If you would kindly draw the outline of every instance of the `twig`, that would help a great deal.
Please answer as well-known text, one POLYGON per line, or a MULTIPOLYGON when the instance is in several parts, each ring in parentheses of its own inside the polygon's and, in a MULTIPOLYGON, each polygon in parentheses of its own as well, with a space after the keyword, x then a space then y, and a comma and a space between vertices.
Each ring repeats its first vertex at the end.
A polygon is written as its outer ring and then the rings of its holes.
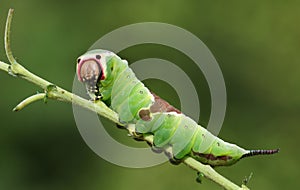
MULTIPOLYGON (((0 69, 5 71, 10 74, 24 79, 40 87, 44 90, 44 93, 40 93, 32 96, 26 99, 19 104, 14 108, 14 112, 20 110, 31 103, 40 100, 44 99, 45 97, 56 100, 63 101, 75 104, 92 111, 100 115, 105 117, 118 124, 123 126, 123 124, 119 122, 118 118, 118 114, 106 106, 103 102, 99 101, 95 102, 89 101, 78 96, 45 80, 34 74, 30 72, 17 62, 14 58, 11 50, 10 41, 10 29, 13 13, 13 9, 10 9, 8 14, 5 31, 5 46, 6 54, 10 63, 10 65, 0 61, 0 69)), ((249 189, 245 186, 240 187, 236 185, 230 181, 219 174, 208 165, 204 165, 194 159, 190 157, 186 157, 183 161, 186 165, 197 171, 202 173, 205 177, 213 181, 228 190, 246 190, 249 189)), ((144 135, 143 140, 149 142, 147 143, 153 144, 153 135, 144 135)), ((134 128, 126 128, 130 134, 134 134, 134 128)), ((172 152, 168 149, 164 151, 168 154, 172 152)))
POLYGON ((26 106, 36 101, 44 99, 46 97, 46 93, 39 93, 34 95, 33 95, 27 98, 18 104, 13 110, 14 111, 19 111, 25 107, 26 106))
POLYGON ((14 58, 12 52, 10 48, 10 29, 13 13, 13 9, 10 9, 8 15, 6 26, 5 37, 5 46, 6 54, 11 65, 5 64, 7 63, 0 62, 0 68, 15 76, 17 76, 37 85, 43 89, 47 94, 48 98, 72 103, 80 106, 95 112, 103 116, 120 125, 124 124, 119 123, 117 114, 106 106, 104 103, 99 101, 96 103, 89 101, 67 91, 49 82, 30 72, 17 62, 14 58))
POLYGON ((9 11, 6 23, 5 30, 5 34, 4 39, 6 54, 8 59, 11 64, 17 63, 16 62, 16 61, 13 56, 10 45, 11 45, 10 40, 10 35, 11 29, 10 31, 12 19, 13 15, 14 9, 9 9, 9 11))
POLYGON ((0 69, 4 71, 8 72, 9 68, 9 64, 3 63, 5 62, 0 61, 0 69))
POLYGON ((188 166, 195 170, 200 172, 207 178, 213 181, 226 189, 235 190, 239 189, 240 190, 250 190, 245 186, 239 187, 239 186, 233 183, 218 173, 211 167, 208 165, 199 164, 199 162, 194 159, 190 157, 186 157, 183 162, 188 166))

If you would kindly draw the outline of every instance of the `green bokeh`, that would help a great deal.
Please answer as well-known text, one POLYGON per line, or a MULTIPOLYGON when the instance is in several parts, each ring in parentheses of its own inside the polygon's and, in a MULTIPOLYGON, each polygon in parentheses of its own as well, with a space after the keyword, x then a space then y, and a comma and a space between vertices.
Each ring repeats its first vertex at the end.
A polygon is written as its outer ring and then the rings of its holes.
MULTIPOLYGON (((281 147, 281 151, 278 155, 245 159, 233 166, 217 168, 220 173, 240 184, 244 177, 254 172, 249 185, 252 189, 297 189, 299 174, 299 153, 296 139, 299 138, 300 110, 300 66, 299 62, 300 36, 300 1, 196 1, 173 1, 169 0, 135 1, 78 1, 2 0, 0 10, 0 38, 3 34, 6 16, 9 8, 15 8, 15 15, 12 26, 12 46, 14 54, 23 65, 33 72, 71 91, 75 72, 76 57, 85 52, 98 38, 119 27, 138 22, 152 21, 169 23, 187 29, 201 39, 214 54, 222 70, 226 84, 228 100, 225 122, 219 136, 225 140, 236 143, 243 147, 256 149, 281 147)), ((0 189, 26 190, 43 189, 79 190, 84 189, 157 189, 220 189, 217 185, 207 180, 200 185, 195 182, 196 173, 184 165, 173 166, 168 163, 151 168, 141 169, 131 169, 119 167, 102 159, 90 150, 81 137, 74 122, 71 105, 53 101, 47 103, 37 102, 18 113, 12 113, 12 108, 21 100, 41 89, 25 81, 14 78, 1 71, 0 76, 1 93, 0 104, 1 123, 0 148, 0 189)), ((201 112, 200 123, 207 124, 210 111, 210 97, 208 88, 204 78, 189 59, 174 49, 156 45, 140 45, 124 50, 119 54, 132 62, 143 58, 156 57, 169 60, 175 63, 188 73, 200 93, 201 112)), ((145 82, 157 93, 174 104, 179 106, 179 101, 173 90, 164 84, 150 80, 145 82)), ((131 141, 127 136, 125 131, 114 130, 119 134, 113 136, 122 142, 131 141)), ((1 45, 0 59, 6 61, 3 45, 1 45)), ((4 44, 1 37, 0 44, 4 44)))

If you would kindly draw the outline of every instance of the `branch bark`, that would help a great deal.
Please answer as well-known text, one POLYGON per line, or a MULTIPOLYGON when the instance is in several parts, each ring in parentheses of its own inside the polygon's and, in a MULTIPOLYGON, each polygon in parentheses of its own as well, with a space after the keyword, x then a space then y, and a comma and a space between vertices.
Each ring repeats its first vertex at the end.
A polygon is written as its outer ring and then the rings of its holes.
MULTIPOLYGON (((45 100, 45 98, 72 103, 97 113, 102 116, 107 118, 117 124, 123 126, 124 124, 120 123, 118 119, 118 114, 109 108, 101 101, 93 102, 82 98, 38 76, 32 73, 16 61, 11 50, 10 41, 10 28, 13 15, 13 9, 10 9, 8 15, 6 24, 4 42, 5 40, 5 48, 6 54, 10 64, 0 61, 0 69, 4 71, 13 76, 21 78, 26 80, 38 86, 44 90, 44 93, 39 93, 29 97, 24 100, 15 107, 13 111, 17 111, 22 109, 33 102, 40 100, 45 100)), ((218 173, 212 168, 208 165, 201 164, 201 163, 190 157, 186 157, 182 162, 193 169, 201 173, 205 177, 213 181, 225 189, 230 190, 249 190, 246 186, 242 185, 241 187, 233 183, 218 173)), ((153 145, 153 135, 148 135, 143 137, 143 140, 153 145)), ((131 128, 126 128, 130 134, 135 135, 134 128, 130 127, 131 128)), ((165 152, 168 155, 172 154, 171 149, 166 149, 165 152)))

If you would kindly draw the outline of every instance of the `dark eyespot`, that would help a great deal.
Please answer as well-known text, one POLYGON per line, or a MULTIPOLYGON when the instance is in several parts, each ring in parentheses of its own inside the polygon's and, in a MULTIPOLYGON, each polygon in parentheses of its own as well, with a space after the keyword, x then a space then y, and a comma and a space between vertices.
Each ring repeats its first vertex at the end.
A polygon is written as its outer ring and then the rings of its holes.
POLYGON ((81 59, 77 59, 77 63, 80 63, 81 59))
POLYGON ((96 55, 96 59, 100 60, 101 58, 101 56, 100 55, 96 55))

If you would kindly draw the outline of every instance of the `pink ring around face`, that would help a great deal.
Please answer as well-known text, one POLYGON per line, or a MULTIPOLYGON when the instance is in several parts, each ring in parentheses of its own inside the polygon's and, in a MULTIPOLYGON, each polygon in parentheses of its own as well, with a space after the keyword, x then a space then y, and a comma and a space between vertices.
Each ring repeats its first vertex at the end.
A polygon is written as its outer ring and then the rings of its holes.
POLYGON ((79 81, 82 82, 83 82, 83 79, 82 79, 80 74, 81 72, 82 65, 87 61, 93 60, 94 61, 97 63, 101 70, 102 75, 100 79, 100 80, 104 80, 105 78, 103 67, 102 65, 97 59, 93 58, 87 58, 89 59, 84 59, 80 60, 79 64, 78 62, 77 76, 79 81))

